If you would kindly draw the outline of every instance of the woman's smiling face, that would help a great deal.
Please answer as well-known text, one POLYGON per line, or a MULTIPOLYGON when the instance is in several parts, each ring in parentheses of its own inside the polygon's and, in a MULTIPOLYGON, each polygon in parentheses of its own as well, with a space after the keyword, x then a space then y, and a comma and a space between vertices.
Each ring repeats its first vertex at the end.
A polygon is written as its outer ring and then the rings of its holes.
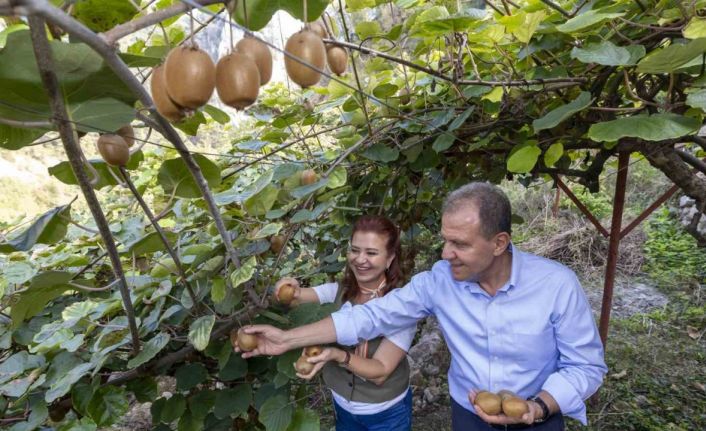
POLYGON ((385 273, 395 256, 388 253, 386 245, 388 238, 384 235, 373 232, 360 231, 353 234, 347 255, 348 264, 353 272, 359 285, 363 287, 374 289, 377 288, 385 276, 385 273))

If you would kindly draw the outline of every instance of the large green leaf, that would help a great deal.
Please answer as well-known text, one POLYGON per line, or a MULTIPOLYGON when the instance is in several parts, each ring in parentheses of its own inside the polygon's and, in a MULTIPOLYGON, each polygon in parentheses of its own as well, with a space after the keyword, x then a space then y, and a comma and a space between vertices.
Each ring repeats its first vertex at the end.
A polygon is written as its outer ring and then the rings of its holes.
POLYGON ((43 214, 26 229, 20 234, 9 241, 0 243, 0 253, 7 253, 17 251, 29 251, 36 243, 45 244, 53 244, 63 239, 66 235, 68 223, 71 221, 71 205, 64 205, 51 209, 43 214))
POLYGON ((100 427, 107 427, 119 421, 128 410, 129 405, 125 390, 120 387, 110 385, 99 388, 93 395, 87 407, 87 411, 92 420, 100 427))
POLYGON ((188 338, 192 345, 199 351, 201 351, 205 349, 209 343, 212 329, 215 322, 215 315, 207 315, 199 318, 192 323, 189 329, 188 338))
POLYGON ((692 107, 699 108, 706 111, 706 90, 699 90, 688 94, 686 100, 686 104, 692 107))
MULTIPOLYGON (((245 0, 247 1, 238 1, 234 15, 236 20, 239 24, 244 25, 250 29, 256 31, 261 29, 269 23, 273 15, 279 10, 283 10, 289 13, 293 17, 304 21, 303 8, 304 3, 297 1, 275 0, 245 0), (247 9, 248 22, 246 22, 245 17, 244 8, 247 9)), ((306 4, 307 6, 307 22, 313 21, 319 17, 329 3, 329 0, 308 0, 306 4)))
POLYGON ((658 141, 677 138, 693 134, 698 131, 702 123, 697 119, 669 113, 650 115, 640 115, 622 118, 616 120, 594 124, 589 128, 588 137, 594 141, 613 142, 625 137, 634 137, 649 141, 658 141))
POLYGON ((550 129, 556 126, 574 114, 588 108, 592 102, 591 96, 589 92, 581 92, 578 97, 571 102, 554 109, 532 123, 535 132, 546 129, 550 129))
POLYGON ((706 37, 706 19, 698 16, 694 16, 689 23, 683 30, 683 34, 685 38, 690 39, 695 39, 702 38, 706 37))
POLYGON ((273 206, 279 193, 279 189, 271 183, 255 195, 248 198, 244 203, 245 208, 248 213, 254 216, 264 216, 273 206))
POLYGON ((391 148, 384 144, 380 143, 376 143, 367 148, 363 151, 361 155, 371 160, 386 163, 394 161, 398 159, 399 155, 399 151, 395 148, 391 148))
POLYGON ((319 416, 316 411, 306 408, 299 407, 295 412, 291 423, 287 431, 316 431, 320 430, 320 423, 319 416))
POLYGON ((700 38, 691 41, 686 44, 673 44, 665 48, 659 49, 651 52, 638 63, 637 67, 637 71, 641 73, 669 73, 674 71, 688 62, 706 51, 706 38, 700 38))
POLYGON ((46 130, 36 129, 30 129, 7 126, 8 125, 0 124, 0 148, 11 150, 17 150, 33 142, 46 133, 46 130))
POLYGON ((182 391, 188 391, 207 379, 208 372, 202 364, 198 363, 190 363, 192 364, 187 364, 180 367, 176 370, 175 375, 177 382, 177 390, 182 391))
POLYGON ((594 10, 589 10, 589 11, 581 13, 562 24, 556 27, 558 30, 564 33, 574 33, 583 31, 588 29, 591 27, 604 21, 620 17, 626 14, 622 13, 615 13, 601 12, 594 10))
POLYGON ((68 272, 54 271, 47 271, 37 275, 31 280, 30 285, 27 289, 18 294, 17 302, 13 304, 11 309, 12 327, 16 329, 24 320, 34 316, 41 312, 49 301, 56 298, 72 287, 67 283, 72 279, 72 274, 68 272))
POLYGON ((259 420, 264 424, 267 431, 286 431, 293 417, 294 409, 285 396, 279 395, 267 400, 259 409, 259 420))
POLYGON ((518 173, 525 173, 530 172, 537 162, 538 158, 541 153, 541 149, 535 145, 525 144, 512 153, 508 158, 507 163, 507 167, 508 171, 518 173))
POLYGON ((134 368, 139 366, 153 358, 155 356, 167 345, 171 338, 169 334, 165 333, 160 333, 143 344, 141 351, 133 358, 128 361, 128 368, 134 368))
POLYGON ((237 287, 251 279, 254 274, 257 264, 256 258, 252 256, 245 261, 241 263, 241 266, 236 269, 231 273, 230 278, 231 284, 233 288, 237 288, 237 287))
MULTIPOLYGON (((166 247, 161 238, 157 232, 151 232, 151 233, 141 238, 137 241, 131 244, 125 252, 129 254, 134 254, 138 256, 153 253, 159 251, 165 251, 166 247)), ((173 246, 178 239, 178 234, 170 231, 163 231, 168 242, 173 246)))
POLYGON ((74 17, 95 32, 103 32, 108 30, 133 18, 140 10, 135 8, 141 1, 127 0, 79 0, 74 5, 73 13, 74 17))
POLYGON ((641 45, 632 45, 624 47, 619 47, 609 41, 602 41, 601 43, 589 44, 582 48, 574 47, 571 52, 571 57, 575 58, 584 63, 593 63, 610 66, 618 66, 635 65, 640 58, 645 56, 645 48, 641 45))
POLYGON ((214 414, 220 419, 231 416, 237 416, 246 412, 249 406, 252 402, 252 387, 248 384, 242 384, 233 388, 225 389, 218 392, 215 399, 214 414))
MULTIPOLYGON (((159 169, 158 177, 158 181, 168 196, 175 192, 175 196, 186 198, 196 198, 201 196, 200 190, 182 158, 176 158, 164 162, 159 169)), ((221 181, 221 172, 217 165, 201 154, 194 154, 194 159, 199 166, 210 188, 213 188, 219 185, 221 181)))
MULTIPOLYGON (((118 184, 118 179, 121 178, 118 170, 114 167, 109 166, 106 162, 101 159, 94 159, 88 161, 98 174, 97 182, 92 186, 96 189, 100 189, 107 186, 114 186, 118 184)), ((77 185, 78 183, 70 164, 67 160, 57 164, 48 169, 49 174, 55 177, 63 183, 71 185, 77 185)), ((129 170, 133 170, 137 168, 144 158, 142 151, 137 151, 131 155, 129 160, 125 168, 129 170)), ((89 180, 93 179, 91 172, 87 171, 89 180)))

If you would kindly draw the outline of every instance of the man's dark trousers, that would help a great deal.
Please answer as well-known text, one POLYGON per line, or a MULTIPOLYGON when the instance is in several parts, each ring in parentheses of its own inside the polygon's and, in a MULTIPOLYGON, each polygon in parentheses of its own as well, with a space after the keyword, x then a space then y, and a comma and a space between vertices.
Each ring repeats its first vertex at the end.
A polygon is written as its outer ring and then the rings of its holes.
MULTIPOLYGON (((452 431, 491 431, 506 430, 505 426, 499 425, 491 425, 485 422, 476 415, 463 407, 451 399, 452 409, 452 431)), ((530 425, 516 425, 508 426, 507 430, 548 431, 565 431, 563 416, 559 414, 555 414, 546 421, 541 423, 530 425)))

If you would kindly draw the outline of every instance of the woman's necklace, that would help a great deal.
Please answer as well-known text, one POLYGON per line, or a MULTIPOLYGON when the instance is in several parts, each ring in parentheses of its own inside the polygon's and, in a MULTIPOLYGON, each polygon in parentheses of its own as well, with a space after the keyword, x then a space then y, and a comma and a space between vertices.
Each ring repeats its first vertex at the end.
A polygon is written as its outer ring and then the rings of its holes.
POLYGON ((359 286, 361 291, 361 294, 367 296, 369 300, 370 299, 376 298, 381 296, 380 294, 386 285, 386 280, 384 277, 381 282, 377 288, 373 289, 368 288, 361 286, 359 286))

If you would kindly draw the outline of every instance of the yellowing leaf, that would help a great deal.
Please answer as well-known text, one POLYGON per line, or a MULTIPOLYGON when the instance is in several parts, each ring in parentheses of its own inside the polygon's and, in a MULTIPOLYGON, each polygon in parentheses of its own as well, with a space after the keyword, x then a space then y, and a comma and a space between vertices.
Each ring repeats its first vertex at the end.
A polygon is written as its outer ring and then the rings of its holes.
POLYGON ((699 38, 706 37, 706 19, 696 16, 691 19, 691 20, 687 26, 683 30, 683 34, 685 38, 690 39, 695 39, 699 38))
POLYGON ((503 89, 500 87, 496 87, 490 92, 482 97, 482 99, 491 101, 496 103, 501 101, 503 96, 503 89))

